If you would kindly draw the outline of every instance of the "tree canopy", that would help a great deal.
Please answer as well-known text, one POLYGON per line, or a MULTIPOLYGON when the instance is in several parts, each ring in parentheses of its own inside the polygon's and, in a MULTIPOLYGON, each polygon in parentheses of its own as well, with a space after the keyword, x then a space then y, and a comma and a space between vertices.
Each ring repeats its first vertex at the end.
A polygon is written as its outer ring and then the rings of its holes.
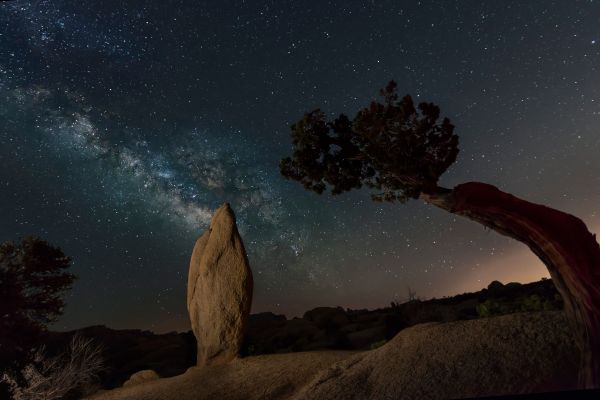
POLYGON ((64 254, 62 250, 39 238, 33 237, 26 237, 20 243, 8 242, 0 243, 0 313, 0 357, 4 359, 0 361, 12 361, 33 346, 42 332, 46 329, 46 325, 54 321, 63 312, 64 302, 62 295, 72 286, 75 276, 67 271, 71 264, 71 259, 64 254))
POLYGON ((284 177, 298 181, 307 189, 321 194, 329 187, 333 195, 365 186, 377 190, 372 196, 374 200, 403 202, 411 198, 418 198, 447 211, 467 218, 527 245, 547 267, 554 283, 561 296, 578 345, 582 349, 579 376, 581 387, 591 388, 600 387, 600 246, 583 221, 567 213, 521 199, 486 183, 478 182, 467 182, 450 189, 437 186, 438 179, 456 159, 458 152, 458 136, 454 134, 454 127, 446 117, 439 122, 440 109, 432 103, 420 103, 416 108, 410 96, 398 99, 395 82, 391 81, 381 92, 383 103, 374 101, 366 108, 358 112, 352 121, 343 114, 332 122, 326 121, 325 114, 318 109, 305 114, 301 120, 291 126, 293 155, 280 161, 280 171, 284 177))
POLYGON ((294 148, 293 155, 280 161, 280 172, 286 178, 298 181, 307 189, 321 194, 329 187, 333 195, 365 186, 375 190, 371 198, 380 201, 405 201, 435 188, 439 178, 456 159, 458 152, 458 137, 454 132, 454 127, 448 118, 440 119, 440 108, 434 104, 423 102, 416 107, 411 97, 407 95, 400 99, 397 93, 397 84, 392 80, 380 92, 384 102, 372 101, 370 106, 358 112, 352 121, 344 113, 331 122, 327 121, 324 113, 319 109, 306 113, 302 119, 291 126, 291 135, 294 148))

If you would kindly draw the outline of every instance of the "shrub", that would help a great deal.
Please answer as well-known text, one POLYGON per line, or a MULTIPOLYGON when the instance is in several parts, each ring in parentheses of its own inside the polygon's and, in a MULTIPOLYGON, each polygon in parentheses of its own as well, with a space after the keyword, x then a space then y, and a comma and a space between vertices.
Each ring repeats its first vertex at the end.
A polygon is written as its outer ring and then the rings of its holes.
POLYGON ((544 309, 544 303, 541 297, 535 294, 533 294, 523 299, 521 305, 521 311, 540 311, 544 309))
POLYGON ((476 308, 477 312, 480 317, 488 317, 505 313, 501 303, 496 300, 492 299, 486 299, 483 303, 477 304, 476 308))
POLYGON ((557 300, 555 295, 552 299, 544 298, 540 297, 539 295, 534 294, 525 298, 521 306, 522 311, 544 311, 560 309, 562 304, 557 300))
POLYGON ((80 398, 86 394, 86 390, 93 382, 104 365, 101 357, 102 347, 95 344, 92 339, 86 339, 76 334, 72 339, 68 350, 65 354, 53 357, 46 357, 43 346, 36 351, 32 361, 21 370, 19 376, 7 373, 2 376, 2 381, 8 384, 14 400, 47 400, 80 398))

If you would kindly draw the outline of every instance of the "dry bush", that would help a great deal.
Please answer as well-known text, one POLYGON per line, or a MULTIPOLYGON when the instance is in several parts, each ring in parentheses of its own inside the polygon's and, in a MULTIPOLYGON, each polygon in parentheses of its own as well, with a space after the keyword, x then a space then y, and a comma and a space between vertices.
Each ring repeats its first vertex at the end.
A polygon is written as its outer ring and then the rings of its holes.
POLYGON ((36 351, 32 361, 21 372, 21 378, 5 373, 2 377, 2 381, 8 384, 14 400, 50 400, 65 399, 78 395, 82 395, 84 390, 92 384, 103 367, 102 352, 102 347, 94 343, 92 339, 82 337, 76 333, 72 339, 68 351, 61 355, 54 357, 46 357, 43 347, 36 351))

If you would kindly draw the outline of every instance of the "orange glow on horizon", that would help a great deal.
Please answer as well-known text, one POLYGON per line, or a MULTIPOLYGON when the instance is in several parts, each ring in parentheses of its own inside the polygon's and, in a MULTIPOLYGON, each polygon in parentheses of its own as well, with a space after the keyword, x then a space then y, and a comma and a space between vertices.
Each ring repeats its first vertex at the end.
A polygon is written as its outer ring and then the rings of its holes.
MULTIPOLYGON (((479 263, 479 267, 468 274, 455 285, 448 288, 449 295, 453 295, 468 292, 478 291, 487 286, 492 281, 497 280, 505 284, 511 282, 527 283, 537 281, 543 277, 550 278, 549 272, 546 267, 541 261, 528 247, 521 243, 515 242, 514 246, 501 257, 490 258, 479 263)), ((589 227, 590 232, 593 234, 600 231, 600 225, 593 228, 589 227)))

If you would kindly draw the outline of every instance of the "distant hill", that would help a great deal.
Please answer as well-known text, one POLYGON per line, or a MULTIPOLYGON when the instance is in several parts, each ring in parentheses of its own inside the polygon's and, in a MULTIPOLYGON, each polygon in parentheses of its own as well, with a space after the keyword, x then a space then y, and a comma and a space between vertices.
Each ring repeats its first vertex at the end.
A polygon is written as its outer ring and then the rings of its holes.
POLYGON ((527 284, 511 283, 505 285, 497 281, 492 282, 487 288, 477 292, 458 295, 439 299, 421 300, 416 299, 400 304, 392 302, 390 307, 373 310, 355 310, 327 307, 320 307, 306 312, 302 318, 287 319, 282 315, 267 313, 254 314, 250 316, 244 347, 245 354, 250 355, 329 349, 362 350, 376 347, 395 336, 401 330, 420 323, 431 322, 447 322, 493 316, 525 311, 559 310, 563 308, 562 301, 551 280, 545 279, 540 281, 527 284))
MULTIPOLYGON (((504 285, 496 281, 481 291, 438 299, 422 300, 417 299, 400 304, 391 302, 390 307, 374 310, 354 310, 330 307, 319 307, 306 312, 302 318, 288 318, 268 312, 250 315, 243 351, 244 355, 252 355, 332 349, 343 350, 365 350, 381 346, 405 328, 425 322, 445 322, 474 319, 523 311, 562 310, 562 302, 551 280, 546 279, 528 284, 511 283, 504 285)), ((56 353, 65 348, 73 334, 78 332, 84 336, 92 338, 103 345, 106 370, 101 376, 101 386, 105 388, 119 387, 135 372, 148 369, 155 370, 162 378, 181 374, 196 362, 196 343, 192 332, 159 334, 140 330, 115 330, 102 326, 93 326, 74 331, 50 333, 47 346, 50 353, 56 353)))

